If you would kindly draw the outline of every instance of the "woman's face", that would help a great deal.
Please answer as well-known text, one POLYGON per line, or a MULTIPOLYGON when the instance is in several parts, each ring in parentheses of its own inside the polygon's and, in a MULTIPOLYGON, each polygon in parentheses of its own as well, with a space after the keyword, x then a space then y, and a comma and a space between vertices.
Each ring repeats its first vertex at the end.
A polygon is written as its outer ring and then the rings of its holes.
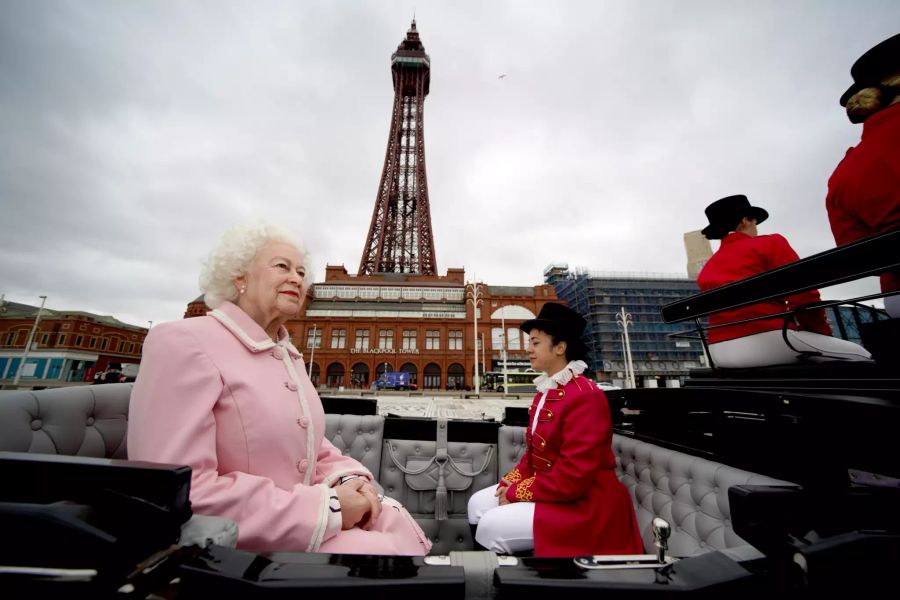
POLYGON ((552 375, 566 367, 567 362, 565 356, 566 344, 567 343, 563 342, 553 345, 552 337, 548 334, 537 329, 532 329, 529 333, 529 342, 528 353, 532 368, 538 371, 543 371, 552 375))
POLYGON ((283 242, 268 242, 256 255, 248 268, 246 274, 236 279, 235 283, 239 290, 244 289, 243 293, 239 293, 238 305, 263 327, 267 328, 274 323, 280 325, 289 318, 294 317, 299 311, 305 271, 303 264, 303 255, 293 245, 283 242))

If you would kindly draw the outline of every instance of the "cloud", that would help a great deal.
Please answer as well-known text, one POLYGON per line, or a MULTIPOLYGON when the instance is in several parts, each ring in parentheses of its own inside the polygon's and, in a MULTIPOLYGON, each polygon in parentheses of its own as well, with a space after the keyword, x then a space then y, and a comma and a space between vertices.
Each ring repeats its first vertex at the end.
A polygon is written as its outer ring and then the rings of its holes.
POLYGON ((683 232, 704 226, 703 207, 718 197, 743 191, 773 214, 764 229, 784 233, 802 256, 833 246, 823 206, 827 176, 860 133, 843 118, 836 99, 849 82, 849 66, 863 51, 896 31, 900 8, 895 2, 635 2, 346 2, 236 1, 124 3, 9 0, 0 4, 0 240, 0 293, 26 303, 45 293, 52 308, 96 311, 138 324, 180 318, 187 302, 196 297, 199 264, 222 232, 235 223, 262 218, 292 226, 308 240, 320 278, 326 264, 342 264, 355 273, 369 225, 384 157, 392 98, 389 60, 415 12, 423 42, 432 59, 431 93, 425 107, 426 156, 438 268, 465 267, 468 274, 495 285, 536 285, 546 264, 557 261, 598 270, 684 272, 683 232))

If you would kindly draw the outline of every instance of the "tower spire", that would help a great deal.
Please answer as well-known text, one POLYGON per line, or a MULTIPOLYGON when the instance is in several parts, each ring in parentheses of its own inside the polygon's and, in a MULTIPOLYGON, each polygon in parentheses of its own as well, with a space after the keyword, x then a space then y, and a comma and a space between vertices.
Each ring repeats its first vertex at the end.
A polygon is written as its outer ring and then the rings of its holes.
POLYGON ((414 16, 410 28, 392 56, 391 65, 392 80, 395 93, 385 159, 372 218, 358 273, 362 275, 386 272, 437 275, 437 270, 430 214, 424 147, 424 102, 430 87, 430 59, 420 39, 414 16))

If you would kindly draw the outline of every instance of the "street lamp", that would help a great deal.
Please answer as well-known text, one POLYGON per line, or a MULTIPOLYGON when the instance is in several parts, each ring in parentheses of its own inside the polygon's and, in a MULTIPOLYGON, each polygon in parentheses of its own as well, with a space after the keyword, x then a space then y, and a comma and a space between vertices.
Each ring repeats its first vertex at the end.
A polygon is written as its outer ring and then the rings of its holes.
POLYGON ((508 371, 507 366, 507 331, 505 325, 505 305, 503 305, 500 310, 501 314, 501 326, 502 330, 501 347, 501 354, 503 362, 503 390, 504 394, 508 393, 508 379, 507 375, 508 371))
POLYGON ((308 370, 308 375, 311 381, 311 375, 315 349, 317 340, 317 326, 314 322, 312 334, 311 352, 309 365, 308 370))
POLYGON ((480 383, 478 357, 478 338, 477 319, 478 307, 482 304, 483 298, 483 284, 479 283, 471 283, 466 285, 466 299, 467 303, 471 303, 473 307, 473 347, 475 367, 474 372, 475 393, 480 395, 480 383))
POLYGON ((626 377, 630 383, 631 389, 636 387, 634 370, 632 360, 628 330, 629 325, 633 325, 631 314, 626 312, 623 306, 620 311, 616 313, 616 322, 622 328, 625 347, 626 371, 626 377))
POLYGON ((33 326, 28 338, 21 361, 17 369, 13 384, 14 387, 18 385, 26 363, 32 344, 45 304, 47 296, 45 295, 40 296, 42 301, 33 326))
POLYGON ((481 344, 481 351, 482 359, 481 364, 486 364, 485 355, 485 345, 484 332, 481 332, 480 336, 481 344))

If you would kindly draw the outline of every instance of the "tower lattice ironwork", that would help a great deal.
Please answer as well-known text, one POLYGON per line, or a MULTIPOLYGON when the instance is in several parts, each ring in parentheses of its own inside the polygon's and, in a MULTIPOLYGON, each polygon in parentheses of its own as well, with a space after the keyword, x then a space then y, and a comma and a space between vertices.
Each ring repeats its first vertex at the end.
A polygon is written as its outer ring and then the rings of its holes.
POLYGON ((431 223, 426 171, 423 121, 424 115, 424 102, 430 88, 430 60, 421 43, 414 19, 405 38, 392 55, 391 70, 395 95, 384 165, 372 218, 358 273, 364 275, 385 272, 436 275, 437 269, 431 223))

